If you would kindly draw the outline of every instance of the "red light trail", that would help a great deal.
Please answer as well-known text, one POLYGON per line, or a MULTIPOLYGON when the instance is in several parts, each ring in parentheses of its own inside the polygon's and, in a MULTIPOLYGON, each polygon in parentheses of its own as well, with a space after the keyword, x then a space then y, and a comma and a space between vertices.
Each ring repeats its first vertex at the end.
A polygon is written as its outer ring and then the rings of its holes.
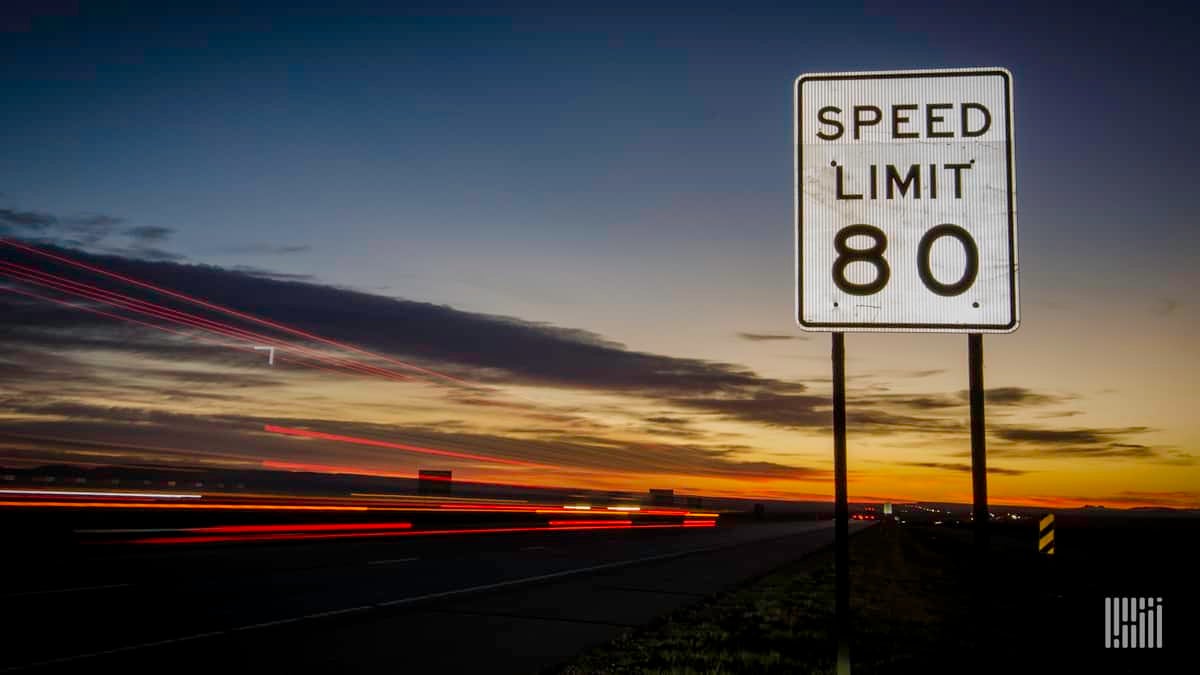
POLYGON ((293 534, 266 534, 259 536, 183 536, 151 537, 132 540, 133 544, 187 544, 303 540, 349 538, 363 538, 481 534, 491 534, 533 532, 591 531, 606 530, 679 529, 701 527, 715 527, 715 522, 708 521, 701 523, 630 525, 591 525, 567 527, 524 527, 427 530, 409 530, 378 532, 293 534))
MULTIPOLYGON (((11 286, 0 286, 2 290, 177 336, 252 353, 263 345, 292 353, 277 357, 282 361, 336 373, 346 371, 406 382, 410 377, 384 367, 334 354, 202 315, 196 314, 26 265, 0 260, 0 273, 20 283, 42 287, 64 295, 89 301, 81 304, 11 286), (88 304, 98 304, 150 319, 144 320, 94 307, 88 304), (230 344, 195 334, 198 332, 251 344, 230 344)), ((398 366, 402 368, 473 387, 478 385, 375 352, 215 303, 12 239, 0 237, 0 244, 53 262, 97 275, 228 316, 398 366)), ((557 465, 323 433, 265 425, 267 432, 378 447, 452 458, 535 468, 562 468, 557 465)))
MULTIPOLYGON (((421 478, 418 474, 381 471, 359 467, 301 462, 292 462, 273 460, 261 460, 261 468, 268 469, 321 473, 359 475, 417 480, 421 478)), ((475 481, 426 476, 425 480, 471 485, 482 485, 529 489, 537 489, 547 487, 543 485, 487 481, 475 481)), ((389 498, 408 498, 408 495, 371 495, 389 498)), ((354 496, 364 496, 358 492, 354 496)))
POLYGON ((291 334, 339 348, 386 361, 402 367, 463 385, 472 386, 472 384, 449 375, 410 364, 388 356, 370 351, 266 319, 242 312, 136 279, 46 251, 5 238, 0 238, 0 243, 82 269, 194 304, 248 321, 273 328, 291 334))
MULTIPOLYGON (((407 376, 381 367, 316 351, 305 346, 215 320, 20 264, 0 260, 0 272, 24 283, 36 285, 180 326, 253 343, 247 346, 223 345, 249 352, 262 345, 296 353, 292 357, 279 356, 281 360, 326 370, 340 368, 359 373, 379 376, 394 380, 409 380, 407 376), (324 363, 327 367, 318 366, 313 361, 324 363)), ((0 243, 54 261, 234 317, 338 348, 384 361, 404 368, 472 387, 477 385, 442 373, 410 364, 397 359, 217 304, 13 240, 0 237, 0 243)), ((199 339, 194 336, 162 325, 139 320, 16 289, 6 288, 11 291, 57 304, 192 339, 199 339)), ((489 457, 488 461, 519 465, 515 461, 489 457)), ((520 465, 546 467, 550 465, 525 462, 520 465)))
POLYGON ((286 533, 338 531, 358 531, 411 529, 411 522, 389 522, 387 523, 334 523, 300 524, 246 525, 231 525, 188 528, 180 531, 205 534, 229 534, 286 533))
MULTIPOLYGON (((232 338, 266 341, 271 339, 258 336, 250 336, 240 333, 233 327, 222 327, 202 318, 192 318, 188 315, 174 316, 169 308, 162 308, 144 301, 111 299, 118 294, 102 290, 92 290, 85 285, 67 280, 39 279, 27 273, 5 269, 0 271, 26 282, 36 284, 80 297, 136 312, 144 315, 162 319, 177 325, 191 327, 232 338), (149 306, 139 308, 134 302, 149 306), (72 288, 71 283, 85 288, 72 288)), ((162 326, 43 296, 8 288, 12 291, 116 319, 195 339, 203 339, 196 336, 162 326)), ((301 347, 292 350, 302 353, 312 353, 319 359, 353 369, 353 364, 346 365, 342 362, 301 347)), ((294 361, 333 372, 337 371, 308 363, 306 359, 288 357, 281 360, 294 361)), ((227 344, 210 340, 208 342, 247 351, 253 351, 252 347, 227 344)), ((1 261, 0 266, 8 266, 1 261)), ((404 378, 397 374, 395 378, 404 378)))
MULTIPOLYGON (((179 325, 186 326, 229 337, 260 343, 266 342, 277 348, 296 352, 317 360, 364 374, 377 375, 400 381, 409 380, 406 376, 379 367, 325 354, 302 345, 281 341, 272 337, 128 296, 123 294, 12 263, 0 261, 0 272, 25 282, 35 284, 163 320, 179 325)), ((161 326, 139 323, 164 330, 161 326)), ((119 317, 106 313, 105 316, 119 317)))
MULTIPOLYGON (((201 511, 350 512, 430 513, 434 512, 451 513, 552 515, 563 516, 574 512, 532 506, 469 505, 439 504, 431 506, 391 501, 386 502, 354 500, 358 503, 328 498, 332 503, 300 503, 259 499, 250 502, 174 501, 134 501, 147 498, 136 495, 120 495, 100 501, 81 491, 79 499, 66 495, 54 495, 56 499, 44 500, 33 497, 0 501, 0 507, 38 508, 137 509, 164 509, 201 511)), ((715 522, 719 514, 678 511, 655 511, 642 514, 686 519, 682 525, 693 526, 706 526, 715 522)), ((584 524, 610 526, 632 523, 627 515, 613 513, 614 519, 594 519, 598 514, 589 514, 589 519, 552 519, 548 521, 551 526, 584 524)), ((238 526, 219 526, 220 530, 188 529, 183 531, 222 533, 241 531, 238 526)), ((308 526, 280 525, 279 530, 294 531, 298 528, 308 526)), ((343 529, 343 524, 336 524, 332 529, 343 529)))
MULTIPOLYGON (((167 327, 112 313, 44 295, 4 285, 0 290, 18 294, 57 304, 78 310, 92 313, 125 322, 146 327, 200 342, 236 349, 247 352, 253 352, 253 348, 239 345, 231 345, 167 327)), ((337 374, 342 372, 302 359, 277 357, 278 360, 299 363, 314 368, 337 374)))
POLYGON ((407 444, 398 443, 298 429, 267 424, 263 429, 268 432, 299 437, 348 443, 369 446, 395 449, 422 454, 441 456, 520 466, 542 468, 556 468, 549 465, 525 461, 435 449, 407 444))
POLYGON ((13 489, 0 489, 0 494, 6 494, 36 497, 52 496, 57 498, 68 497, 72 498, 81 497, 88 497, 150 499, 199 499, 203 495, 192 493, 156 493, 134 492, 73 490, 13 489))
MULTIPOLYGON (((581 512, 543 505, 468 503, 428 503, 429 497, 374 499, 335 497, 311 497, 301 501, 291 496, 257 495, 236 495, 181 493, 101 492, 82 490, 0 490, 1 506, 28 508, 167 509, 201 510, 322 511, 460 513, 496 514, 502 513, 551 516, 550 524, 610 524, 631 522, 629 514, 614 512, 581 512), (571 520, 563 516, 577 516, 571 520)), ((690 522, 713 521, 720 513, 703 513, 680 510, 651 510, 637 515, 661 516, 686 519, 690 522)), ((301 525, 286 525, 293 530, 301 525)))
POLYGON ((549 521, 549 525, 553 527, 572 526, 605 526, 612 527, 628 525, 633 525, 632 520, 615 520, 611 521, 597 520, 553 520, 549 521))

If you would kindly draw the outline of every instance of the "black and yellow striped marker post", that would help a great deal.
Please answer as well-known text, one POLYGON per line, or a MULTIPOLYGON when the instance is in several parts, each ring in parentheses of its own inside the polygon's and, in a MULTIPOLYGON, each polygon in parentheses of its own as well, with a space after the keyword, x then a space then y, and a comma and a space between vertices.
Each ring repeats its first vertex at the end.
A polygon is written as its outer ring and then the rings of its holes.
POLYGON ((1042 518, 1039 525, 1039 534, 1040 532, 1038 547, 1039 552, 1049 556, 1053 556, 1055 552, 1054 533, 1054 525, 1055 519, 1052 513, 1042 518))

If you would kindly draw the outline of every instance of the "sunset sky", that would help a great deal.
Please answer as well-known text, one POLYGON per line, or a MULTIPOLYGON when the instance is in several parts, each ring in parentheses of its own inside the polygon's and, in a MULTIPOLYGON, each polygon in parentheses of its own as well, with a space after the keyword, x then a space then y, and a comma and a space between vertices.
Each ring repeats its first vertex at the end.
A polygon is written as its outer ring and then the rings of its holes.
MULTIPOLYGON (((176 326, 174 335, 89 310, 171 325, 0 273, 0 467, 51 463, 302 468, 410 475, 420 468, 452 468, 459 479, 820 500, 832 496, 829 335, 801 332, 794 323, 792 82, 806 72, 1002 65, 1014 75, 1022 327, 1014 334, 985 336, 992 503, 1200 506, 1198 285, 1195 54, 1191 21, 1132 5, 1119 14, 1029 5, 790 3, 690 4, 686 14, 634 5, 586 14, 526 5, 480 10, 390 9, 291 2, 249 13, 140 2, 104 11, 54 3, 0 14, 0 85, 5 93, 0 159, 0 236, 366 350, 354 353, 200 308, 5 244, 0 259, 291 340, 274 367, 246 341, 176 326), (537 464, 488 462, 264 433, 269 424, 537 464), (295 361, 307 348, 354 360, 362 367, 323 369, 295 361)), ((855 334, 847 336, 850 499, 970 501, 965 335, 855 334)))

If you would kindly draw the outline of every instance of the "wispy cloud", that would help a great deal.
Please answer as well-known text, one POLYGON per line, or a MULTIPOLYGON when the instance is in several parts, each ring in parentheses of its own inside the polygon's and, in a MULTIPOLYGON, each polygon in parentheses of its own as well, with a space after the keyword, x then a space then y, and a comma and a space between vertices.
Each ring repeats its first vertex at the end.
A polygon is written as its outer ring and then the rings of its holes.
POLYGON ((177 262, 186 260, 186 256, 157 247, 140 244, 135 244, 130 246, 120 247, 103 247, 103 252, 111 255, 157 261, 177 262))
POLYGON ((239 265, 232 268, 236 272, 256 277, 278 281, 310 281, 315 278, 312 274, 303 274, 279 272, 253 266, 239 265))
POLYGON ((41 211, 24 211, 13 209, 0 209, 0 235, 10 236, 41 244, 84 250, 124 257, 161 261, 182 261, 186 256, 165 249, 161 246, 174 231, 170 228, 159 226, 147 226, 121 227, 126 224, 125 219, 105 214, 87 214, 71 216, 60 216, 41 211))
POLYGON ((1012 425, 994 425, 990 430, 991 435, 1000 442, 990 446, 989 452, 1003 455, 1045 459, 1070 457, 1083 458, 1139 459, 1182 464, 1191 463, 1194 459, 1190 455, 1139 441, 1140 437, 1153 433, 1154 429, 1145 426, 1111 427, 1044 428, 1012 425))
POLYGON ((308 252, 311 250, 311 246, 306 244, 275 244, 258 242, 243 245, 227 247, 221 249, 223 253, 238 254, 269 255, 284 255, 308 252))
MULTIPOLYGON (((1004 440, 1027 444, 1038 444, 1055 448, 1113 444, 1122 445, 1118 441, 1132 435, 1145 433, 1151 430, 1147 427, 1134 425, 1134 427, 1054 429, 1021 427, 1003 427, 993 430, 993 434, 1004 440)), ((1128 447, 1145 447, 1131 445, 1128 447)))
POLYGON ((1148 503, 1174 505, 1200 509, 1200 492, 1176 491, 1137 491, 1127 490, 1108 497, 1105 501, 1138 504, 1148 503))
POLYGON ((656 424, 667 425, 684 425, 690 422, 690 420, 686 418, 663 416, 657 416, 655 417, 649 417, 645 418, 645 421, 656 424))
MULTIPOLYGON (((1059 404, 1074 399, 1070 396, 1040 392, 1036 392, 1024 387, 1000 387, 987 389, 985 393, 985 399, 988 404, 999 406, 1047 406, 1059 404)), ((968 400, 969 392, 965 390, 958 393, 963 400, 968 400)))
POLYGON ((1169 316, 1175 313, 1180 306, 1180 302, 1173 298, 1161 298, 1156 302, 1155 313, 1161 316, 1169 316))
POLYGON ((87 214, 75 216, 63 217, 40 211, 21 211, 13 209, 0 209, 0 234, 8 234, 18 236, 31 236, 42 240, 69 246, 91 247, 113 234, 124 221, 119 218, 102 214, 87 214))
POLYGON ((941 374, 947 371, 944 369, 925 369, 923 370, 919 370, 901 371, 900 376, 907 378, 923 378, 941 374))
POLYGON ((736 334, 740 339, 753 342, 772 341, 804 340, 808 339, 807 336, 796 334, 760 333, 740 332, 736 334))
POLYGON ((34 211, 20 211, 12 209, 0 209, 0 224, 11 228, 38 231, 43 230, 57 223, 57 219, 52 215, 47 213, 34 211))
MULTIPOLYGON (((894 407, 922 411, 935 411, 965 408, 969 399, 969 391, 961 390, 953 394, 881 394, 873 396, 859 396, 854 399, 856 404, 894 407)), ((1057 405, 1074 399, 1074 396, 1035 391, 1022 387, 999 387, 985 390, 985 400, 989 405, 1014 408, 1022 406, 1041 407, 1057 405)))
POLYGON ((139 226, 123 230, 122 234, 147 245, 164 241, 175 231, 171 228, 156 226, 139 226))
MULTIPOLYGON (((954 471, 959 472, 970 472, 972 467, 968 464, 962 463, 938 462, 899 462, 898 464, 902 466, 906 466, 954 471)), ((989 466, 986 471, 991 474, 1014 476, 1026 475, 1028 471, 989 466)))
POLYGON ((853 398, 855 405, 877 406, 920 411, 939 411, 957 409, 965 407, 965 401, 959 397, 942 394, 883 394, 872 396, 857 396, 853 398))

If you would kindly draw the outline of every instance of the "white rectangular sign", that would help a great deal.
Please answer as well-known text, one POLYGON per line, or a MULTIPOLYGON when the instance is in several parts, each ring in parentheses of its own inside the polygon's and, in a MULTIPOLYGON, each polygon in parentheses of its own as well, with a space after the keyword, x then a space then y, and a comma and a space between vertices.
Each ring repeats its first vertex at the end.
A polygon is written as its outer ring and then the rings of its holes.
POLYGON ((1011 74, 1000 67, 983 69, 805 74, 795 81, 796 260, 797 270, 796 317, 802 329, 817 331, 970 332, 1012 332, 1019 324, 1011 74))

